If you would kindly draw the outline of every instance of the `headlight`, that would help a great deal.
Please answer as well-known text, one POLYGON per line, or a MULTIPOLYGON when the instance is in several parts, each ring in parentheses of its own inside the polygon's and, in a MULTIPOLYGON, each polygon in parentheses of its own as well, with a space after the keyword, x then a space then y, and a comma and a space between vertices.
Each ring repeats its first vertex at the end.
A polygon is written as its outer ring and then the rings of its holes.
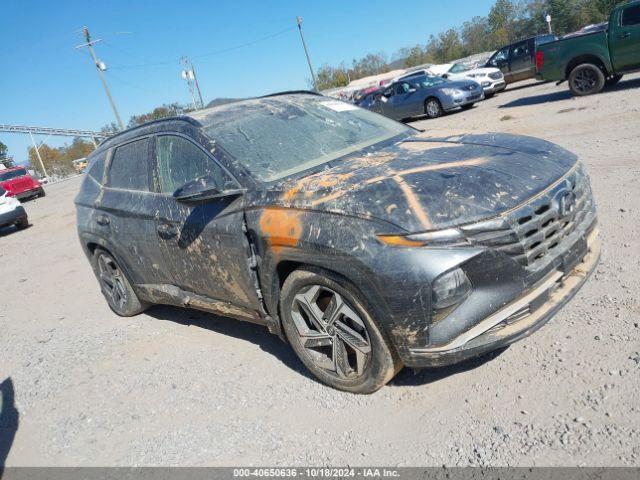
POLYGON ((424 247, 428 246, 437 247, 449 247, 466 246, 471 245, 461 231, 455 228, 450 228, 442 230, 408 235, 379 235, 378 239, 383 243, 390 246, 405 247, 424 247))
POLYGON ((439 276, 432 284, 432 320, 434 323, 441 320, 451 313, 468 295, 472 289, 471 283, 461 267, 439 276))
POLYGON ((462 91, 456 88, 442 88, 441 92, 442 91, 445 95, 459 95, 463 93, 462 91))

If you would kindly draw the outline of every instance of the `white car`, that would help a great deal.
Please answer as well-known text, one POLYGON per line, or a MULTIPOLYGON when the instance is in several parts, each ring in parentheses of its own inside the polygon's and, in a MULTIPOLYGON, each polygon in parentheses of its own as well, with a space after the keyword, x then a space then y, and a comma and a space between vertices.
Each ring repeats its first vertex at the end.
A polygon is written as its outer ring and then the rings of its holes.
POLYGON ((7 191, 0 187, 0 227, 3 227, 11 225, 15 225, 19 229, 27 228, 29 224, 27 214, 19 200, 13 197, 9 196, 7 191))
POLYGON ((481 85, 487 97, 506 89, 506 82, 503 74, 498 68, 474 68, 473 66, 460 63, 454 64, 448 64, 432 66, 429 70, 431 74, 441 76, 448 79, 457 80, 472 79, 481 85))

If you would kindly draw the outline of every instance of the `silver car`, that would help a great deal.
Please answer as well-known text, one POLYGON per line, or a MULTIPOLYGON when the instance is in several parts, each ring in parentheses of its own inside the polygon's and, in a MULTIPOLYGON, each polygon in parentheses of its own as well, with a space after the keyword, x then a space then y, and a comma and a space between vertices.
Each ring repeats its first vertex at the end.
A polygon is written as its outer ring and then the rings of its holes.
POLYGON ((452 81, 440 77, 423 75, 402 79, 384 88, 373 102, 361 106, 397 120, 426 115, 430 118, 437 118, 447 112, 459 109, 468 109, 475 103, 485 99, 482 87, 476 82, 472 80, 460 80, 452 81))

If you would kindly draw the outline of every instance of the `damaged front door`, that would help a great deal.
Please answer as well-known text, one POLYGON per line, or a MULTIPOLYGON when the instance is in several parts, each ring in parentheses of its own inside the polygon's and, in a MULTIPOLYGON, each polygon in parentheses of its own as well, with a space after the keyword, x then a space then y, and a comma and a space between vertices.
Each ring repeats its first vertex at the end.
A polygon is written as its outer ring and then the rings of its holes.
POLYGON ((157 240, 176 286, 186 291, 255 311, 260 311, 260 302, 256 290, 253 274, 249 267, 250 252, 244 230, 244 214, 241 207, 243 199, 234 196, 216 198, 196 203, 185 203, 174 199, 173 193, 187 183, 202 177, 215 181, 217 189, 221 191, 238 188, 237 182, 203 149, 188 137, 168 134, 156 136, 154 180, 159 199, 158 213, 156 218, 157 240))

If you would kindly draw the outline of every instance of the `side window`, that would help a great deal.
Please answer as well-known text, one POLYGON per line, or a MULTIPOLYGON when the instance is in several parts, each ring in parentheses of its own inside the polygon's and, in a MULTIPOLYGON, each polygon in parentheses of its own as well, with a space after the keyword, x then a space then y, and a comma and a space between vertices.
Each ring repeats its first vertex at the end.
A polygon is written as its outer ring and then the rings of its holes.
POLYGON ((630 7, 623 10, 622 14, 622 18, 621 25, 624 26, 629 26, 640 25, 640 5, 635 5, 630 7))
POLYGON ((157 138, 156 150, 157 178, 159 192, 171 194, 186 183, 202 177, 210 177, 215 181, 216 187, 220 190, 237 187, 235 183, 221 167, 201 149, 185 138, 172 135, 162 135, 157 138))
POLYGON ((91 176, 96 181, 101 184, 103 183, 104 172, 104 168, 106 156, 106 150, 95 155, 91 160, 90 165, 87 170, 87 175, 91 176))
POLYGON ((149 191, 148 145, 149 141, 145 138, 125 144, 116 148, 111 161, 111 165, 109 169, 108 182, 109 187, 141 191, 149 191))
POLYGON ((393 96, 394 92, 393 88, 391 87, 389 88, 388 88, 384 91, 383 96, 388 97, 389 97, 393 96))
POLYGON ((505 47, 497 52, 494 56, 490 59, 489 64, 495 67, 499 67, 502 63, 506 62, 508 58, 508 47, 505 47))
POLYGON ((405 82, 403 82, 395 85, 395 94, 399 95, 407 93, 409 91, 410 87, 409 83, 405 82))
POLYGON ((522 42, 513 46, 512 51, 512 58, 516 58, 514 59, 521 58, 527 56, 529 56, 529 43, 527 42, 522 42))

